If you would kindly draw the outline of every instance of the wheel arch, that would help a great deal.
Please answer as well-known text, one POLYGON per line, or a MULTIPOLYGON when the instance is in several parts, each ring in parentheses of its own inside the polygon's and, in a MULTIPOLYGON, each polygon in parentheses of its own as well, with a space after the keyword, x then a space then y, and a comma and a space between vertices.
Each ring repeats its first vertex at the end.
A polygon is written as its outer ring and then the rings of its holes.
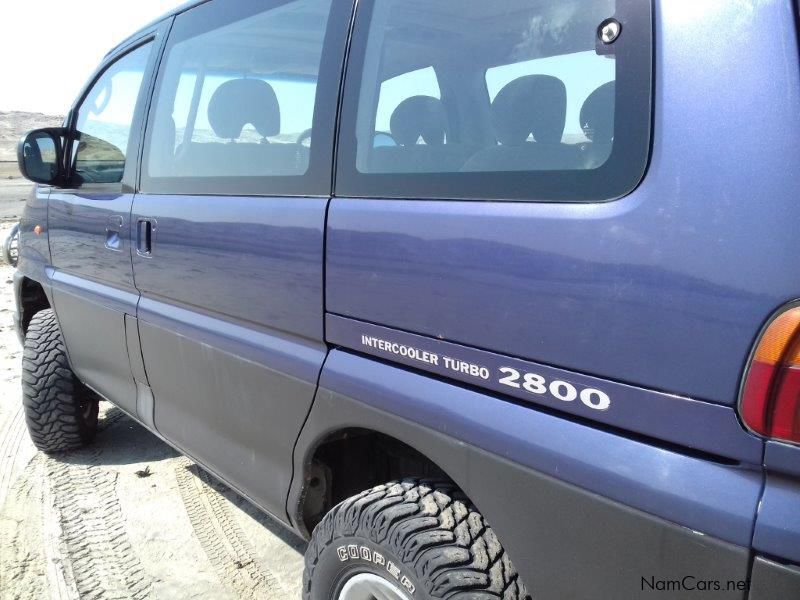
POLYGON ((363 424, 340 425, 318 433, 305 448, 300 466, 295 475, 297 486, 294 503, 290 503, 289 517, 302 535, 308 539, 316 525, 328 511, 342 501, 364 490, 390 481, 413 478, 435 478, 457 484, 436 462, 423 452, 413 447, 410 441, 382 428, 363 424))
POLYGON ((27 334, 28 328, 34 315, 43 310, 54 307, 43 285, 35 280, 23 275, 19 279, 17 285, 17 292, 19 316, 19 324, 22 334, 27 334))

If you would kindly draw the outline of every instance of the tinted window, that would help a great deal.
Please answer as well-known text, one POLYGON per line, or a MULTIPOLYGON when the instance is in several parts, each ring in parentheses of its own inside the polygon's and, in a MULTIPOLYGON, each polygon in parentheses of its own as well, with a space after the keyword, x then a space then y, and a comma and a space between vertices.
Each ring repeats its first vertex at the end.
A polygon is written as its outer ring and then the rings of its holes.
MULTIPOLYGON (((148 130, 145 187, 148 191, 203 192, 237 191, 241 178, 300 178, 308 172, 315 138, 312 134, 317 98, 317 85, 331 0, 297 0, 288 2, 268 2, 238 1, 225 4, 223 13, 219 2, 201 6, 177 18, 162 65, 155 105, 148 130), (170 180, 183 182, 190 185, 169 186, 170 180), (200 181, 210 181, 210 188, 200 181)), ((268 182, 258 192, 270 193, 268 182)))
POLYGON ((106 69, 92 87, 79 108, 76 128, 79 135, 75 153, 75 177, 79 183, 116 183, 122 180, 135 110, 152 44, 147 44, 124 56, 106 69))
POLYGON ((509 0, 498 4, 477 0, 375 0, 359 15, 354 40, 347 96, 358 100, 344 106, 337 193, 344 195, 520 199, 606 199, 628 191, 642 176, 649 148, 649 124, 651 28, 649 3, 635 0, 509 0), (626 23, 620 38, 606 45, 597 37, 600 24, 614 16, 626 23), (403 79, 402 91, 388 85, 403 79))

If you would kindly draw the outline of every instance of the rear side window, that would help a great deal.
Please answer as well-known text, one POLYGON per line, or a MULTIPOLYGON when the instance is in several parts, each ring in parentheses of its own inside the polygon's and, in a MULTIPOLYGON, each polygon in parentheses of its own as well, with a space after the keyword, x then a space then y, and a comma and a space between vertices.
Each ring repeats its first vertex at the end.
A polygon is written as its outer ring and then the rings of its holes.
POLYGON ((338 196, 587 201, 616 198, 634 189, 643 175, 649 153, 652 26, 650 4, 639 0, 511 0, 497 4, 478 0, 372 0, 359 4, 345 98, 358 100, 344 105, 337 177, 338 196), (602 40, 598 30, 611 18, 621 25, 621 34, 609 44, 602 40))
POLYGON ((205 4, 177 17, 162 62, 154 104, 148 126, 142 184, 144 192, 185 193, 326 194, 330 179, 312 174, 314 151, 318 143, 330 150, 330 125, 315 135, 315 117, 320 116, 316 106, 322 106, 328 122, 332 123, 331 102, 320 102, 319 80, 332 0, 259 1, 237 0, 205 4))

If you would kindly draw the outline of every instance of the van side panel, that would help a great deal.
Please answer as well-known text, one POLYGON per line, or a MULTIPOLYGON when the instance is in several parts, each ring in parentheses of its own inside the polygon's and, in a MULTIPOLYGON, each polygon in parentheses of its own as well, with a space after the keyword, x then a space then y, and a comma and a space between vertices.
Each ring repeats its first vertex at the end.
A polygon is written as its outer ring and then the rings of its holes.
MULTIPOLYGON (((595 430, 371 360, 334 350, 326 362, 314 406, 298 442, 289 508, 298 506, 304 471, 317 443, 333 432, 350 427, 365 427, 393 437, 429 456, 464 490, 495 530, 534 598, 641 598, 648 583, 691 576, 722 581, 746 579, 748 572, 750 532, 760 489, 760 474, 695 459, 595 430)), ((745 598, 742 590, 722 590, 718 598, 745 598)), ((664 598, 685 598, 684 591, 658 592, 664 598)))
POLYGON ((727 405, 735 404, 743 366, 760 326, 777 307, 800 296, 800 275, 794 258, 800 254, 800 239, 793 224, 800 221, 800 170, 788 166, 800 164, 800 75, 793 6, 788 1, 753 3, 744 20, 740 3, 681 3, 656 2, 655 115, 651 167, 639 189, 621 200, 602 204, 536 204, 335 198, 330 206, 327 258, 327 310, 336 314, 609 379, 727 405))

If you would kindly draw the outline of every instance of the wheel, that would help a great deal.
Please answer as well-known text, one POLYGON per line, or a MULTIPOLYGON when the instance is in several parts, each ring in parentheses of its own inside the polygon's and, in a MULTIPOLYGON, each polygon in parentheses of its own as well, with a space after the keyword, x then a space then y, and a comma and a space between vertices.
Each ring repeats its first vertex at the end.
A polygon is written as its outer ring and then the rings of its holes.
POLYGON ((451 484, 430 481, 404 480, 375 487, 350 498, 333 508, 315 529, 305 557, 303 592, 305 600, 396 600, 454 598, 518 600, 529 597, 510 560, 491 528, 467 498, 451 484))
POLYGON ((2 256, 4 261, 11 266, 16 267, 17 265, 19 253, 19 224, 17 222, 7 234, 2 246, 2 256))
POLYGON ((23 405, 29 434, 37 449, 50 453, 78 448, 91 441, 96 431, 98 412, 98 399, 76 377, 69 366, 65 347, 54 312, 49 308, 34 315, 30 323, 24 343, 22 367, 23 405))

